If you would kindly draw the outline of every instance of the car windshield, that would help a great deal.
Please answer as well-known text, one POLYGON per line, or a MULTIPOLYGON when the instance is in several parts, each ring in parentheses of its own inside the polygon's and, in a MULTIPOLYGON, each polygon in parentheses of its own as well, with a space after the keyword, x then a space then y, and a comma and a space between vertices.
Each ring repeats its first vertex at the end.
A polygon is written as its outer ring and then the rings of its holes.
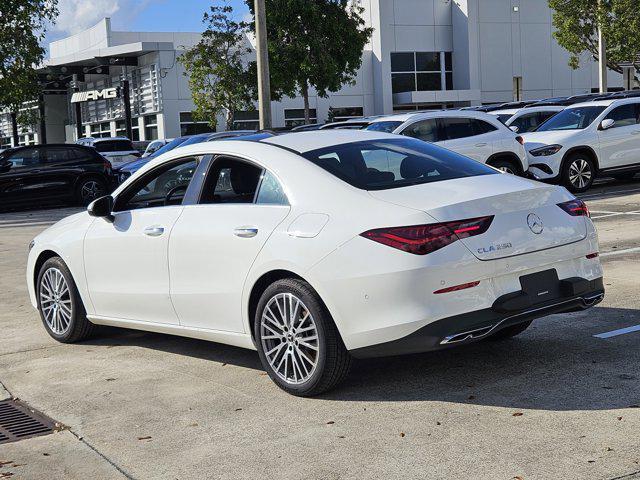
POLYGON ((301 155, 315 164, 351 185, 364 190, 382 190, 426 183, 483 175, 498 174, 497 171, 481 163, 446 149, 416 139, 404 138, 364 141, 342 144, 302 153, 301 155))
POLYGON ((153 153, 152 156, 155 157, 159 156, 167 152, 172 150, 185 142, 190 137, 180 137, 173 140, 165 145, 164 146, 153 153))
POLYGON ((606 108, 606 106, 584 106, 586 107, 569 108, 562 111, 542 124, 536 131, 550 131, 584 129, 588 127, 606 108))
POLYGON ((369 125, 365 128, 366 130, 383 132, 390 133, 392 132, 404 122, 398 121, 382 121, 380 122, 376 122, 369 125))

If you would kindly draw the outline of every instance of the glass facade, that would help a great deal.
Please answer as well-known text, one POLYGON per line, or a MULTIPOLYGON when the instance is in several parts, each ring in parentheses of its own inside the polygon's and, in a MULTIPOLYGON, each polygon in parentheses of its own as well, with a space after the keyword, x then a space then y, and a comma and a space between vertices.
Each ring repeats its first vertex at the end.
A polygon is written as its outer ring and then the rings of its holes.
POLYGON ((452 63, 452 52, 391 52, 391 64, 392 92, 397 93, 415 91, 453 90, 452 63))

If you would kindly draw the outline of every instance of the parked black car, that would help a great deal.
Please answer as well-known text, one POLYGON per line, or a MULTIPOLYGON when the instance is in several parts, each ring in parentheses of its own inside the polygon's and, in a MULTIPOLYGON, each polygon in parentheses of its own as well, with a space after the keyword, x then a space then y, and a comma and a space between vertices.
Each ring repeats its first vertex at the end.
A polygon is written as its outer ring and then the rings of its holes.
POLYGON ((0 153, 0 209, 18 206, 46 206, 54 203, 71 202, 76 204, 87 205, 93 200, 110 192, 116 186, 111 164, 93 148, 76 145, 58 144, 43 145, 13 148, 0 153))

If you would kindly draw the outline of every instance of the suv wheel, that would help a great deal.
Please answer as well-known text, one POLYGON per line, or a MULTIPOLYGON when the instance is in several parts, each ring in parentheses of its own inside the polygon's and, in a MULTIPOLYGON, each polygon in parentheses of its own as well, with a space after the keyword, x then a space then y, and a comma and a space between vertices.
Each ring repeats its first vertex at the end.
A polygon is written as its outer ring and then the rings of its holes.
POLYGON ((490 161, 490 165, 506 173, 514 175, 521 175, 520 169, 516 166, 514 162, 509 160, 503 159, 499 159, 491 162, 490 161))
POLYGON ((91 335, 95 326, 87 319, 85 309, 74 282, 71 273, 61 257, 52 257, 45 262, 40 269, 37 280, 36 291, 39 312, 46 331, 56 340, 63 343, 72 343, 83 340, 91 335))
POLYGON ((344 345, 332 318, 317 294, 306 282, 295 279, 284 279, 275 282, 262 294, 257 307, 254 322, 255 339, 261 362, 271 379, 281 388, 291 394, 298 396, 310 396, 317 395, 333 388, 345 378, 350 368, 351 358, 344 345))
POLYGON ((562 183, 569 191, 576 193, 580 193, 589 189, 593 183, 596 174, 594 162, 590 157, 582 153, 578 153, 570 156, 563 165, 561 175, 562 183))
POLYGON ((106 185, 103 180, 96 178, 88 178, 80 181, 76 190, 76 199, 79 204, 83 206, 87 206, 93 201, 106 194, 106 185))

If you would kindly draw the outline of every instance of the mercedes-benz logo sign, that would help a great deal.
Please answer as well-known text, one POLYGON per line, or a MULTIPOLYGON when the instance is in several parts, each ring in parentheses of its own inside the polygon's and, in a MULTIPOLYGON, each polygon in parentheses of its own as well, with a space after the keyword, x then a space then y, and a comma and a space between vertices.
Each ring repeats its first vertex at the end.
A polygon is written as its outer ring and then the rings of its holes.
POLYGON ((530 213, 527 218, 527 222, 529 229, 535 234, 541 234, 544 229, 543 223, 539 216, 533 213, 530 213))

